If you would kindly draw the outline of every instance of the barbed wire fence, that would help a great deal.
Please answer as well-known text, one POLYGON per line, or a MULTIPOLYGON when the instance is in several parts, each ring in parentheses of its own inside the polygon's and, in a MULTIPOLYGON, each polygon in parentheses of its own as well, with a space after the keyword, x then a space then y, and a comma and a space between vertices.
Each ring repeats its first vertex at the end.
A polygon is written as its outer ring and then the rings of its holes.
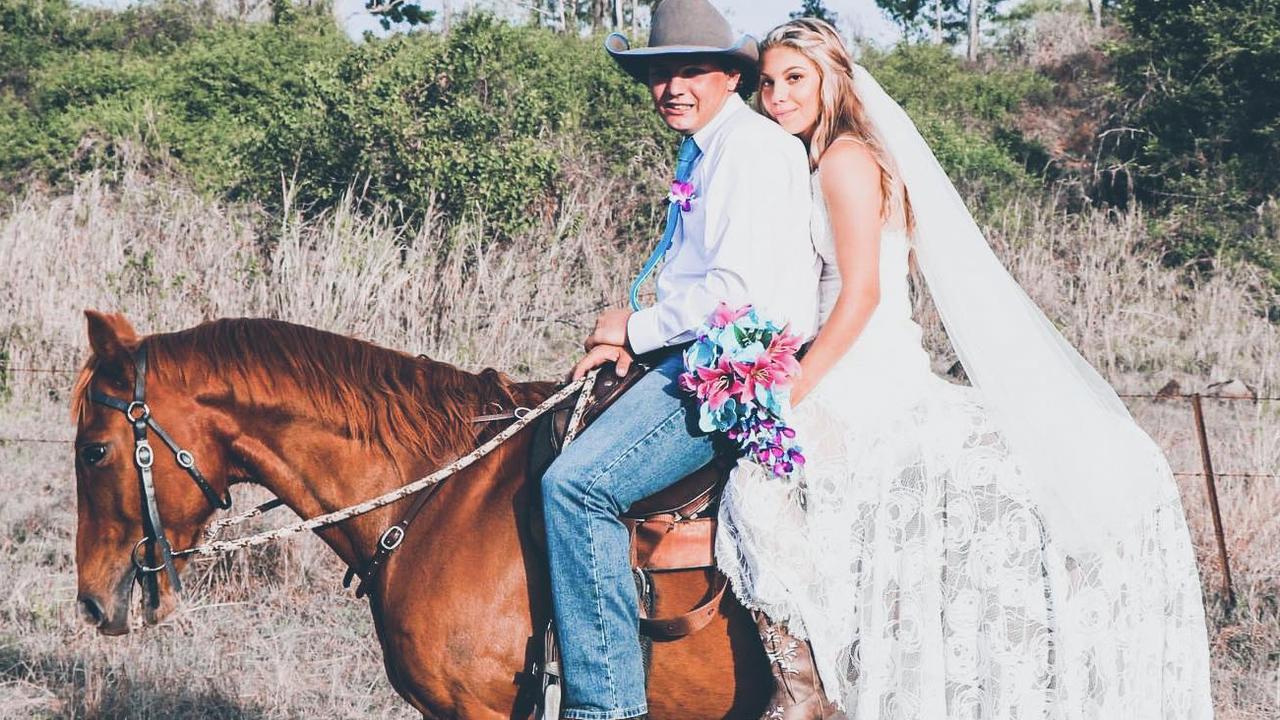
MULTIPOLYGON (((1172 473, 1177 477, 1203 477, 1212 521, 1220 570, 1220 589, 1229 610, 1235 606, 1236 600, 1226 544, 1226 533, 1219 502, 1217 483, 1218 478, 1280 480, 1280 473, 1219 472, 1215 470, 1203 407, 1204 401, 1266 403, 1280 402, 1280 397, 1258 397, 1251 394, 1239 395, 1209 395, 1163 390, 1157 393, 1124 393, 1119 396, 1126 401, 1136 400, 1162 402, 1184 400, 1189 402, 1201 463, 1201 470, 1179 470, 1172 473)), ((0 389, 7 383, 12 374, 22 374, 34 376, 74 376, 80 373, 78 369, 8 366, 0 362, 0 389)), ((74 440, 67 438, 8 436, 0 435, 0 445, 14 443, 37 444, 71 444, 74 440)))

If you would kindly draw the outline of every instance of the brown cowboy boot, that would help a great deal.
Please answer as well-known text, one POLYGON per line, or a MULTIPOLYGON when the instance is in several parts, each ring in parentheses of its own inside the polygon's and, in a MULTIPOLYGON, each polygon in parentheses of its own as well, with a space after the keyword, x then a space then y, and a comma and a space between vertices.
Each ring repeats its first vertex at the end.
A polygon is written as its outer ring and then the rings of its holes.
POLYGON ((774 690, 761 720, 846 720, 846 716, 834 708, 826 697, 817 672, 810 644, 791 635, 784 624, 774 624, 763 612, 753 612, 769 662, 774 684, 774 690))

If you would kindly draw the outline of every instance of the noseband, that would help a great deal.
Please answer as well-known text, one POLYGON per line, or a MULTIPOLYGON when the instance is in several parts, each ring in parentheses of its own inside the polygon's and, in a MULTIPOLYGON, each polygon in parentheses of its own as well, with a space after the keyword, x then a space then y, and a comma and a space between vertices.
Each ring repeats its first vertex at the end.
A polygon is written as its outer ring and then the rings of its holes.
POLYGON ((130 557, 140 581, 149 592, 152 609, 159 607, 160 596, 155 574, 166 572, 175 593, 181 593, 181 585, 173 558, 174 554, 165 534, 158 507, 152 473, 154 452, 148 438, 148 429, 152 430, 172 452, 178 465, 188 474, 215 508, 226 509, 232 505, 228 487, 226 496, 219 496, 198 469, 193 454, 178 445, 153 417, 145 399, 147 356, 145 346, 140 346, 134 354, 135 376, 133 399, 130 403, 91 389, 88 395, 93 402, 122 412, 132 426, 135 443, 133 458, 139 476, 143 509, 143 537, 135 545, 130 557), (145 558, 139 557, 140 552, 145 552, 145 558))

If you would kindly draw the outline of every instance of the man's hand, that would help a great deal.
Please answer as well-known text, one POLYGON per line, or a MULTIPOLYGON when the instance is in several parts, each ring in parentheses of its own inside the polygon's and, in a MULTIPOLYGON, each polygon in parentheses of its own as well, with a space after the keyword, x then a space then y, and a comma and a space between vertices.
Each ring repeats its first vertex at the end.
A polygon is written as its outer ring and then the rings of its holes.
POLYGON ((597 344, 589 350, 585 356, 579 361, 572 371, 571 380, 577 380, 585 376, 589 371, 606 363, 611 362, 615 363, 615 372, 620 377, 625 376, 629 370, 633 359, 632 355, 624 348, 618 345, 602 344, 597 344))
POLYGON ((594 329, 584 343, 584 349, 590 351, 595 347, 601 345, 610 345, 625 348, 627 344, 627 322, 632 313, 629 309, 614 308, 606 310, 598 316, 594 329))

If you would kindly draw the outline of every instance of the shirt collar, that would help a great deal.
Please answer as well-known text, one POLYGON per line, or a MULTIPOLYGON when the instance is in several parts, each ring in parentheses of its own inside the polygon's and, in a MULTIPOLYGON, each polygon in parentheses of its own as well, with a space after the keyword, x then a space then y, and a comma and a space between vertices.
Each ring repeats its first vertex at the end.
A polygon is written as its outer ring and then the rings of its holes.
POLYGON ((709 148, 710 144, 726 125, 728 119, 740 111, 747 109, 746 105, 739 94, 735 92, 726 99, 724 105, 713 119, 705 126, 693 134, 693 138, 699 149, 704 152, 709 148))

